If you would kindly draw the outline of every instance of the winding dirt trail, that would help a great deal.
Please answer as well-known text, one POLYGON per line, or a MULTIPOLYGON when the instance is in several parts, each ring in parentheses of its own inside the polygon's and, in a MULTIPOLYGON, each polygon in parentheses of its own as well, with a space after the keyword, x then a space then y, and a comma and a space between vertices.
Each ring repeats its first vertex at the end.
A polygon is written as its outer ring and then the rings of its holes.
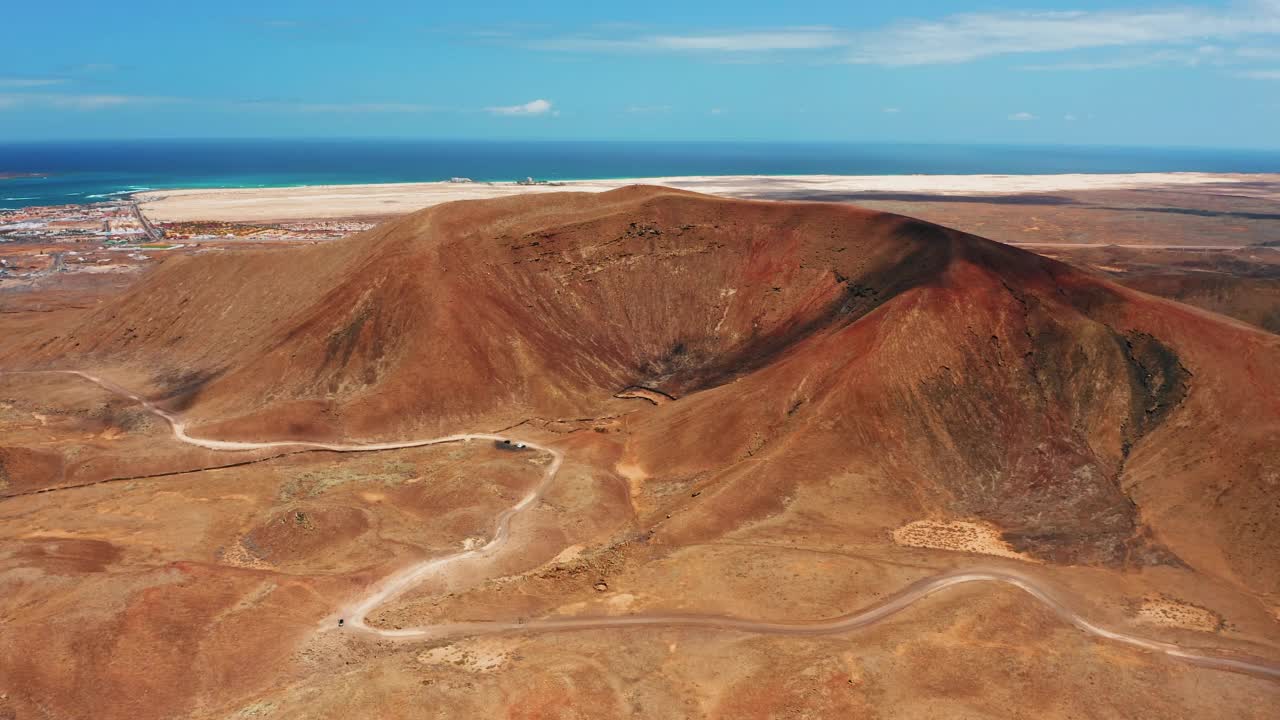
POLYGON ((1016 587, 1051 609, 1060 618, 1092 636, 1118 642, 1201 667, 1245 673, 1280 680, 1280 662, 1204 649, 1195 649, 1103 628, 1075 612, 1048 586, 1026 574, 1010 569, 973 568, 951 571, 919 580, 872 606, 841 617, 810 623, 775 623, 720 615, 655 613, 642 615, 550 617, 521 622, 485 622, 441 623, 421 628, 389 629, 370 626, 364 621, 370 612, 432 576, 445 575, 453 565, 497 555, 509 539, 511 519, 537 503, 558 474, 565 458, 561 451, 540 444, 492 434, 465 433, 419 440, 362 444, 338 444, 301 441, 242 442, 197 438, 186 433, 184 421, 127 389, 93 374, 74 370, 0 371, 4 374, 57 373, 75 375, 132 400, 169 424, 177 441, 212 450, 241 451, 286 447, 345 452, 364 452, 410 448, 474 440, 508 441, 553 457, 538 484, 517 503, 496 516, 494 534, 484 546, 430 559, 410 566, 377 583, 367 595, 325 620, 322 628, 336 629, 335 618, 342 617, 349 631, 390 639, 417 639, 519 632, 545 632, 632 627, 671 626, 699 627, 751 633, 802 636, 839 634, 874 624, 904 610, 924 598, 951 587, 974 582, 996 582, 1016 587))

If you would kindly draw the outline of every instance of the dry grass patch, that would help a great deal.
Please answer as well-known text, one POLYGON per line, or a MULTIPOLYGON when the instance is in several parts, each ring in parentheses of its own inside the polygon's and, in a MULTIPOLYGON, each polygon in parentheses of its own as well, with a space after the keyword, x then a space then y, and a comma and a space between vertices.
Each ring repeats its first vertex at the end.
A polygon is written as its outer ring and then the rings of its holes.
POLYGON ((420 653, 416 658, 419 663, 426 666, 441 665, 450 665, 469 672, 478 673, 489 673, 499 670, 514 658, 516 645, 511 639, 491 638, 480 638, 431 648, 420 653))
POLYGON ((1025 560, 1033 559, 1012 549, 1003 539, 999 529, 990 524, 972 521, 953 521, 919 520, 907 524, 892 531, 892 537, 895 543, 905 546, 981 554, 1025 560))
POLYGON ((1211 610, 1167 597, 1145 598, 1135 613, 1139 621, 1147 624, 1209 632, 1217 632, 1225 625, 1222 616, 1211 610))

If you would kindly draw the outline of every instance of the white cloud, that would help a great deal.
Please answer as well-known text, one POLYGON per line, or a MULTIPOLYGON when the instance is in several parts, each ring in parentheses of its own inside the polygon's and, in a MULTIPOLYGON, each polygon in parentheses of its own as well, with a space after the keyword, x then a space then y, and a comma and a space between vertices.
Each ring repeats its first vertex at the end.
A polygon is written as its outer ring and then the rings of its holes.
POLYGON ((1120 58, 1108 60, 1067 62, 1051 64, 1043 64, 1020 66, 1019 70, 1040 72, 1051 71, 1089 71, 1123 69, 1150 67, 1165 64, 1156 56, 1142 56, 1138 57, 1120 58))
POLYGON ((489 112, 497 115, 516 116, 525 116, 536 115, 557 114, 553 109, 553 103, 544 99, 537 99, 520 105, 491 107, 485 109, 489 112))
POLYGON ((142 102, 150 102, 150 99, 121 95, 96 94, 98 95, 70 95, 51 98, 51 102, 57 106, 82 110, 93 110, 114 107, 142 102))
POLYGON ((1035 115, 1026 111, 1022 112, 1018 112, 1010 115, 1009 119, 1013 121, 1031 121, 1039 118, 1035 115))
POLYGON ((1021 66, 1019 70, 1034 71, 1087 71, 1152 67, 1173 65, 1178 66, 1195 67, 1203 65, 1220 65, 1227 62, 1226 52, 1220 47, 1212 45, 1206 45, 1190 49, 1163 50, 1096 61, 1070 62, 1021 66))
POLYGON ((1240 58, 1269 60, 1274 59, 1280 59, 1280 48, 1262 47, 1243 47, 1235 49, 1234 54, 1240 58))
POLYGON ((882 113, 891 114, 897 114, 901 112, 901 109, 896 107, 886 107, 882 109, 882 113))
POLYGON ((6 77, 0 77, 0 87, 7 88, 25 88, 42 87, 60 84, 67 82, 63 79, 59 78, 28 78, 6 77))
POLYGON ((425 113, 439 111, 437 107, 425 104, 388 102, 378 103, 337 103, 280 101, 245 101, 233 104, 239 108, 290 111, 309 113, 425 113))
POLYGON ((1067 122, 1074 122, 1078 119, 1076 115, 1072 114, 1066 114, 1063 119, 1067 122))
POLYGON ((433 106, 421 104, 409 103, 327 103, 310 104, 305 103, 297 105, 296 109, 305 112, 341 112, 364 113, 421 113, 436 111, 433 106))
POLYGON ((163 97, 152 97, 104 94, 86 94, 82 95, 51 93, 16 93, 0 95, 0 105, 7 108, 28 107, 47 107, 70 110, 87 111, 115 108, 124 106, 184 103, 189 101, 181 98, 163 97))
MULTIPOLYGON (((762 28, 732 31, 646 32, 627 26, 597 27, 593 32, 532 40, 524 45, 539 50, 635 53, 699 53, 726 56, 787 52, 824 52, 828 60, 834 53, 851 63, 902 66, 967 62, 993 56, 1129 47, 1159 50, 1164 46, 1199 44, 1280 35, 1280 0, 1236 0, 1225 8, 1186 6, 1085 11, 1012 11, 961 13, 928 20, 906 20, 879 28, 851 29, 822 26, 762 28)), ((1077 68, 1046 66, 1042 69, 1103 69, 1178 61, 1171 57, 1166 59, 1141 56, 1094 63, 1077 63, 1077 68)))
POLYGON ((1170 44, 1280 34, 1280 3, 1273 0, 1256 0, 1221 10, 1188 7, 1167 9, 1135 10, 969 13, 949 16, 939 20, 903 22, 881 30, 858 34, 853 40, 849 62, 897 66, 966 62, 992 56, 1023 53, 1056 52, 1094 48, 1170 44))
POLYGON ((795 31, 756 32, 681 36, 671 35, 654 37, 649 40, 659 48, 676 50, 740 52, 815 49, 835 47, 845 44, 843 38, 829 30, 818 30, 806 29, 795 31))
POLYGON ((1268 80, 1280 80, 1280 69, 1275 69, 1271 70, 1256 70, 1240 72, 1237 76, 1249 79, 1268 80))
POLYGON ((684 34, 654 34, 631 37, 607 37, 599 35, 582 35, 553 38, 532 43, 530 47, 545 50, 600 52, 702 52, 731 53, 826 49, 847 45, 847 39, 843 33, 829 27, 798 27, 751 31, 684 34))
POLYGON ((720 108, 713 108, 709 110, 709 114, 714 115, 719 115, 724 114, 724 110, 720 108))
POLYGON ((73 72, 84 73, 105 73, 116 72, 122 69, 119 65, 112 63, 87 63, 72 67, 71 69, 73 72))
MULTIPOLYGON (((466 112, 465 110, 411 102, 319 102, 275 99, 239 100, 105 94, 74 94, 30 92, 8 93, 0 92, 0 109, 33 108, 86 111, 133 107, 152 107, 170 105, 181 105, 221 112, 265 112, 381 114, 401 113, 466 112)), ((539 99, 516 107, 486 108, 489 112, 505 115, 558 115, 549 101, 539 99)))

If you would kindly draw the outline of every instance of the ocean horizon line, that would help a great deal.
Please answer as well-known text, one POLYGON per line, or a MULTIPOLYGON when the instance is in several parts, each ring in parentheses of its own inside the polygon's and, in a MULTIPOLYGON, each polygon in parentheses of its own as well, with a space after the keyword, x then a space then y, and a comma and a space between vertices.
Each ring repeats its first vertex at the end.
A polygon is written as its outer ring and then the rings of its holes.
POLYGON ((557 182, 643 178, 753 176, 1037 175, 1196 172, 1253 174, 1280 172, 1280 151, 1132 148, 1092 146, 825 142, 522 140, 390 140, 165 139, 152 141, 68 141, 0 143, 0 209, 82 203, 139 188, 162 190, 226 188, 274 188, 438 182, 461 176, 479 182, 506 182, 529 178, 557 182))

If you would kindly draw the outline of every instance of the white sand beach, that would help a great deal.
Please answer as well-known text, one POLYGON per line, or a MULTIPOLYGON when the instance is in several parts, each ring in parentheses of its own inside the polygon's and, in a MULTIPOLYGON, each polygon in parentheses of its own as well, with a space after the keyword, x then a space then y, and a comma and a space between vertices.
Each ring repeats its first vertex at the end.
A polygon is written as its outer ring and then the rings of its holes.
POLYGON ((522 185, 514 183, 462 183, 444 182, 311 186, 278 188, 192 189, 143 192, 136 196, 147 216, 154 221, 173 222, 201 220, 255 222, 384 217, 409 212, 448 201, 491 198, 516 193, 539 193, 565 191, 599 192, 636 184, 662 185, 706 193, 744 198, 829 200, 857 200, 846 196, 873 193, 933 195, 1013 195, 1112 190, 1166 190, 1226 192, 1280 200, 1280 174, 1140 173, 1130 174, 841 176, 837 175, 784 176, 700 176, 571 181, 549 185, 522 185))

